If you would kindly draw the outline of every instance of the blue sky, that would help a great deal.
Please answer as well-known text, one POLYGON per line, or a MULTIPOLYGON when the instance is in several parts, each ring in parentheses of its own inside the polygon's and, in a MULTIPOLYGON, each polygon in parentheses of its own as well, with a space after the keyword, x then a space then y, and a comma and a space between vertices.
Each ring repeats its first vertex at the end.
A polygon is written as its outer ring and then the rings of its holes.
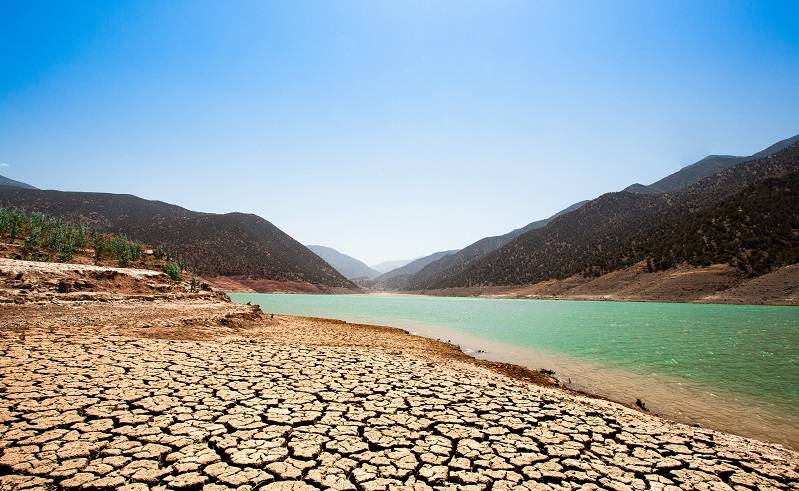
POLYGON ((463 1, 210 2, 206 1, 0 2, 0 164, 0 174, 45 188, 130 193, 207 212, 256 212, 302 242, 328 245, 371 263, 464 246, 484 236, 503 233, 549 215, 574 202, 640 182, 649 183, 710 153, 749 154, 799 132, 799 2, 603 2, 463 1))

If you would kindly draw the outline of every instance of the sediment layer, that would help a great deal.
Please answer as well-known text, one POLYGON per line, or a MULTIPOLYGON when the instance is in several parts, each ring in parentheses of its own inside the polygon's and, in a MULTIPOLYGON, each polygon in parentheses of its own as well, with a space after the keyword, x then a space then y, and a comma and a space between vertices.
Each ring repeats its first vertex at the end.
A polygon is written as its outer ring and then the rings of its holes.
POLYGON ((633 301, 733 304, 799 305, 799 264, 785 266, 767 274, 753 278, 726 264, 720 264, 704 267, 681 265, 666 271, 648 272, 643 262, 632 267, 612 272, 595 278, 578 275, 563 279, 543 281, 532 285, 480 286, 439 289, 408 292, 440 296, 478 296, 496 298, 519 298, 542 299, 633 301))

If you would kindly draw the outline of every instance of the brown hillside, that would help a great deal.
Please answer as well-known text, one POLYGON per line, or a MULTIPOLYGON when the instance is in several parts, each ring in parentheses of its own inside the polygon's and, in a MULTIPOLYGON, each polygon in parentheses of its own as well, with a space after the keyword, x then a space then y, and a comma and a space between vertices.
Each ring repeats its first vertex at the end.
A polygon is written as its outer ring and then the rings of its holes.
POLYGON ((461 287, 465 286, 530 284, 552 279, 562 279, 574 275, 597 276, 628 267, 649 258, 652 270, 666 269, 683 262, 701 266, 725 260, 751 275, 762 274, 773 268, 796 261, 798 235, 790 233, 797 218, 796 178, 789 175, 799 171, 799 146, 794 145, 778 154, 732 167, 677 192, 664 194, 609 193, 592 201, 570 214, 557 218, 545 227, 525 234, 478 261, 458 275, 422 287, 429 288, 461 287), (747 199, 748 196, 771 196, 769 200, 747 199), (743 206, 743 213, 729 213, 743 206))
POLYGON ((85 221, 97 230, 124 234, 132 239, 162 247, 184 260, 202 276, 239 276, 248 278, 304 282, 332 287, 355 288, 353 284, 301 244, 264 219, 255 215, 239 213, 217 214, 195 212, 163 202, 146 200, 130 195, 32 190, 0 186, 0 206, 42 212, 74 221, 85 221))

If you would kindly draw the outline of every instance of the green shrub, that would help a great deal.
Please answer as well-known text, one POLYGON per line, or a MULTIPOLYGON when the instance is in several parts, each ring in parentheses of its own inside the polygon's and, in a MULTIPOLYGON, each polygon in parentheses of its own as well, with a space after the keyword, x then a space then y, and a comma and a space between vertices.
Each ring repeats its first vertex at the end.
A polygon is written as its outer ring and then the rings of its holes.
POLYGON ((118 266, 124 268, 128 267, 130 263, 130 257, 129 250, 126 248, 119 254, 118 259, 118 266))
POLYGON ((4 208, 0 208, 0 235, 7 237, 12 242, 17 239, 21 232, 23 217, 21 213, 14 210, 9 210, 4 208))
POLYGON ((167 274, 173 281, 178 282, 181 280, 181 270, 178 264, 174 262, 168 262, 163 265, 163 272, 167 274))
POLYGON ((20 253, 23 259, 33 259, 33 255, 36 249, 38 240, 38 233, 33 232, 29 234, 29 235, 23 243, 22 247, 20 249, 20 253))
POLYGON ((79 249, 85 249, 90 243, 94 248, 95 261, 106 259, 116 259, 121 267, 127 266, 133 261, 139 260, 142 255, 142 246, 129 240, 124 236, 109 234, 99 234, 93 231, 83 223, 75 224, 40 213, 26 213, 0 207, 0 237, 13 243, 20 237, 26 238, 20 246, 21 256, 26 259, 67 261, 71 260, 79 249))
POLYGON ((110 248, 107 239, 103 236, 98 234, 94 234, 92 238, 92 243, 94 250, 94 256, 96 262, 101 260, 107 256, 110 248))
POLYGON ((63 243, 58 251, 58 262, 67 262, 73 258, 74 252, 74 246, 70 243, 63 243))
POLYGON ((142 255, 142 248, 140 244, 136 243, 128 243, 128 253, 132 261, 136 261, 140 259, 142 255))

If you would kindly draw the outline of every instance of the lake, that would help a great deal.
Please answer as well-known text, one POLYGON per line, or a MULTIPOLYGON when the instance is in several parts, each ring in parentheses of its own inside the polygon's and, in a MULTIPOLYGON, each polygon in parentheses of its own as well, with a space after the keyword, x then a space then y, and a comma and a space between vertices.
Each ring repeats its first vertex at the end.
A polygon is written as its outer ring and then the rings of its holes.
POLYGON ((378 294, 370 295, 230 294, 232 300, 259 304, 265 312, 330 318, 402 328, 414 333, 459 344, 467 353, 490 359, 555 370, 558 378, 573 387, 629 404, 640 397, 652 411, 678 421, 702 425, 799 448, 799 307, 586 301, 492 299, 378 294))

